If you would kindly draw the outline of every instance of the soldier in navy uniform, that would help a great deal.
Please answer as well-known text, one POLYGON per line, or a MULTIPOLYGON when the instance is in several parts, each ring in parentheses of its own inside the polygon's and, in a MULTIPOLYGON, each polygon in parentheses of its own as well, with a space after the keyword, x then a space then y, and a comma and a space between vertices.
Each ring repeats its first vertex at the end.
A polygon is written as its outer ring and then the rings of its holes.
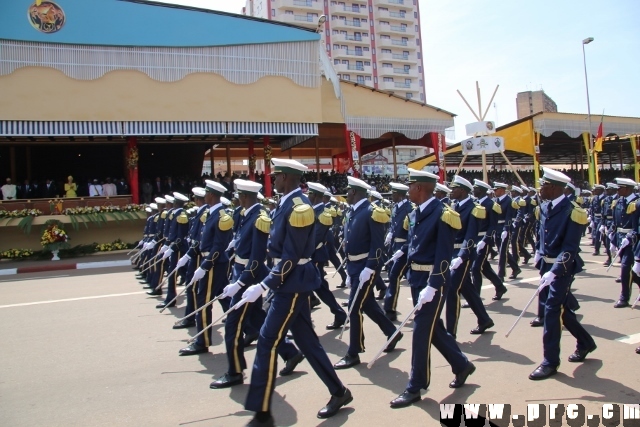
POLYGON ((338 378, 313 328, 310 312, 310 294, 321 285, 319 274, 311 260, 315 247, 314 233, 315 216, 310 203, 299 188, 300 179, 307 167, 294 160, 272 158, 276 190, 284 194, 273 216, 268 248, 275 264, 263 282, 248 287, 244 292, 242 300, 236 306, 241 309, 243 303, 255 302, 269 288, 273 293, 267 317, 260 333, 245 408, 256 413, 249 426, 274 426, 274 419, 271 413, 271 400, 274 388, 277 359, 274 351, 284 338, 286 331, 290 330, 296 343, 316 373, 327 387, 331 395, 330 402, 317 413, 318 418, 329 418, 353 400, 351 393, 338 378))
POLYGON ((315 293, 325 305, 327 305, 334 316, 334 321, 325 327, 330 330, 341 328, 345 322, 347 317, 346 313, 337 302, 333 294, 325 277, 324 265, 329 259, 326 242, 330 235, 332 235, 333 217, 331 212, 322 201, 323 195, 328 189, 319 183, 307 182, 308 190, 308 197, 313 207, 316 218, 315 231, 315 241, 316 245, 312 260, 319 272, 321 284, 315 293))
POLYGON ((455 235, 462 227, 459 214, 439 201, 432 195, 438 176, 428 172, 409 169, 409 199, 418 206, 409 216, 409 239, 400 252, 407 253, 410 270, 408 278, 416 311, 414 322, 410 378, 405 391, 389 403, 393 409, 407 406, 421 399, 421 389, 427 389, 430 383, 431 363, 431 344, 435 346, 451 366, 456 378, 448 385, 453 389, 463 386, 468 376, 475 372, 475 367, 460 350, 455 340, 446 330, 440 317, 450 282, 450 273, 449 268, 452 258, 455 235))
POLYGON ((179 270, 183 268, 177 266, 178 260, 189 250, 189 245, 187 240, 189 229, 189 219, 183 207, 185 202, 190 199, 181 193, 173 192, 174 201, 173 202, 174 208, 169 217, 170 224, 168 236, 164 246, 160 249, 163 254, 162 260, 168 260, 167 272, 173 272, 168 278, 168 287, 165 301, 157 306, 157 308, 164 308, 169 306, 173 307, 175 304, 177 278, 179 274, 184 275, 179 270))
POLYGON ((531 255, 524 246, 524 235, 526 228, 526 216, 529 211, 529 207, 527 199, 523 195, 525 186, 521 187, 513 185, 512 188, 512 197, 518 207, 515 219, 512 222, 511 252, 516 264, 520 264, 520 256, 524 257, 524 264, 528 264, 531 257, 531 255))
POLYGON ((587 224, 587 212, 563 194, 566 184, 571 180, 567 176, 557 171, 543 167, 543 184, 540 191, 540 196, 547 201, 540 213, 540 236, 535 257, 535 263, 540 272, 541 277, 538 292, 544 291, 547 295, 544 302, 543 361, 528 377, 532 380, 541 380, 556 374, 560 363, 560 343, 563 326, 577 339, 577 349, 568 358, 569 362, 582 362, 588 354, 597 348, 594 340, 578 321, 574 312, 567 303, 571 295, 570 287, 576 273, 582 272, 583 262, 579 255, 582 232, 587 224))
MULTIPOLYGON (((257 195, 262 187, 260 183, 239 179, 235 179, 234 184, 238 192, 238 200, 244 211, 239 219, 240 223, 236 229, 235 243, 234 247, 235 251, 233 270, 233 282, 225 287, 220 298, 230 298, 232 306, 242 300, 245 289, 249 286, 259 283, 268 275, 269 271, 265 264, 268 240, 271 224, 271 220, 266 211, 258 201, 257 195)), ((245 304, 237 310, 230 311, 225 322, 225 343, 229 368, 225 374, 210 384, 210 388, 215 389, 227 388, 244 382, 243 372, 247 367, 244 355, 245 346, 242 333, 250 319, 251 312, 256 309, 263 313, 261 306, 263 298, 259 298, 253 303, 245 304)), ((279 373, 284 376, 291 374, 304 357, 300 351, 286 339, 278 347, 277 352, 286 362, 286 366, 279 373)))
MULTIPOLYGON (((347 192, 347 201, 352 207, 347 217, 345 228, 345 250, 347 257, 347 285, 352 286, 349 298, 349 307, 352 307, 349 318, 350 326, 350 343, 346 355, 333 366, 337 369, 345 369, 358 365, 360 361, 359 354, 365 351, 363 321, 363 313, 373 320, 387 337, 393 335, 396 329, 394 325, 387 317, 374 298, 373 287, 376 272, 381 264, 382 255, 384 248, 384 226, 390 220, 384 209, 372 206, 367 197, 367 193, 371 188, 366 182, 348 175, 349 188, 347 192)), ((385 352, 393 351, 399 340, 404 336, 399 332, 394 339, 386 348, 385 352)))
MULTIPOLYGON (((386 250, 383 250, 383 255, 374 276, 374 282, 375 288, 378 292, 378 295, 374 298, 377 300, 383 300, 387 290, 387 286, 381 276, 382 267, 387 258, 386 254, 386 250)), ((371 205, 380 209, 384 210, 390 220, 391 215, 391 211, 383 204, 383 197, 379 192, 375 191, 369 191, 371 205)), ((385 235, 389 225, 389 220, 385 225, 385 235)))
POLYGON ((138 244, 139 250, 134 269, 140 272, 135 276, 137 280, 142 280, 146 279, 146 273, 141 273, 141 265, 148 259, 145 254, 149 251, 144 249, 154 234, 156 214, 153 211, 157 212, 157 205, 153 203, 144 209, 148 215, 145 223, 145 227, 143 233, 143 237, 138 244))
MULTIPOLYGON (((205 202, 206 189, 199 187, 193 187, 192 192, 196 209, 193 214, 188 235, 189 249, 179 260, 177 265, 181 267, 186 265, 187 269, 185 277, 186 282, 190 288, 185 291, 187 304, 186 305, 184 317, 188 316, 194 311, 197 304, 197 285, 191 280, 196 269, 200 264, 202 256, 200 249, 200 242, 203 228, 206 221, 209 207, 205 202)), ((174 329, 180 329, 195 326, 195 319, 192 315, 189 319, 186 319, 173 326, 174 329)))
POLYGON ((479 225, 478 236, 480 240, 476 247, 476 258, 472 265, 472 281, 478 293, 481 293, 483 275, 492 282, 495 288, 495 295, 492 300, 500 300, 507 290, 503 283, 502 279, 497 275, 488 261, 489 249, 494 245, 502 227, 498 222, 500 213, 502 212, 500 205, 491 199, 487 194, 491 187, 490 185, 480 180, 475 179, 474 182, 474 195, 478 201, 479 205, 485 208, 487 219, 479 225))
MULTIPOLYGON (((192 281, 197 283, 197 308, 203 306, 222 293, 223 289, 228 283, 228 274, 229 260, 226 250, 232 238, 233 218, 225 211, 220 199, 226 190, 220 183, 205 179, 206 185, 205 202, 210 206, 200 240, 200 249, 203 260, 193 274, 192 281)), ((178 352, 182 356, 193 355, 208 352, 208 348, 211 344, 211 335, 210 330, 200 336, 192 343, 178 352)), ((196 314, 196 324, 198 333, 209 326, 212 320, 212 306, 210 305, 196 314)), ((224 312, 229 308, 229 299, 218 299, 224 312)))
MULTIPOLYGON (((538 205, 536 188, 531 187, 523 187, 528 193, 524 200, 527 202, 526 210, 524 217, 525 227, 521 237, 522 241, 520 247, 524 248, 527 244, 531 245, 532 250, 535 250, 535 224, 536 222, 534 214, 535 209, 538 205)), ((524 263, 528 263, 528 259, 527 261, 524 263)))
POLYGON ((138 266, 140 273, 135 277, 140 280, 139 283, 148 285, 150 280, 150 272, 144 270, 148 264, 147 263, 154 253, 155 241, 154 241, 156 234, 157 224, 160 218, 160 214, 157 203, 151 203, 150 206, 154 213, 150 218, 151 222, 144 240, 145 241, 141 249, 141 253, 138 258, 138 266))
POLYGON ((610 251, 610 241, 609 236, 612 230, 613 224, 613 212, 612 207, 614 204, 613 202, 618 199, 617 191, 619 187, 614 183, 607 183, 606 192, 606 196, 602 203, 602 221, 599 230, 602 236, 602 242, 604 246, 607 257, 603 265, 608 268, 612 261, 612 254, 610 251))
POLYGON ((632 269, 635 257, 633 252, 638 240, 637 238, 640 210, 638 206, 639 201, 636 193, 634 193, 634 188, 637 184, 634 181, 627 178, 615 178, 616 183, 619 187, 618 192, 619 197, 612 206, 613 212, 613 230, 610 235, 611 247, 610 249, 616 258, 620 258, 621 266, 621 293, 614 307, 619 308, 629 307, 629 301, 631 296, 632 284, 634 282, 640 286, 640 277, 632 269))
MULTIPOLYGON (((323 194, 323 202, 330 212, 334 221, 333 226, 333 230, 334 232, 327 236, 326 249, 331 263, 337 270, 341 264, 342 264, 337 254, 340 246, 339 239, 338 240, 339 233, 336 233, 336 227, 341 226, 342 218, 342 213, 337 206, 333 206, 332 197, 332 194, 328 191, 323 194)), ((337 288, 342 288, 346 287, 346 280, 347 276, 343 268, 337 271, 341 278, 341 283, 337 288)))
POLYGON ((451 204, 451 199, 450 201, 449 194, 451 193, 451 189, 447 186, 445 184, 437 183, 434 192, 435 190, 435 195, 438 200, 444 204, 449 205, 451 204))
POLYGON ((503 280, 506 275, 506 264, 508 264, 512 270, 512 275, 508 278, 515 279, 521 272, 521 270, 509 249, 512 234, 512 224, 516 217, 519 206, 517 202, 512 199, 506 191, 508 185, 498 182, 494 182, 494 190, 497 202, 500 206, 501 211, 498 215, 498 230, 502 229, 495 235, 499 237, 497 243, 499 250, 498 276, 503 280))
POLYGON ((575 185, 571 182, 568 182, 564 190, 564 195, 572 202, 576 201, 576 189, 575 185))
POLYGON ((153 266, 149 269, 148 282, 145 288, 151 290, 146 293, 151 296, 162 296, 162 290, 157 288, 163 278, 166 271, 166 265, 165 260, 158 259, 162 254, 158 253, 164 245, 164 242, 168 236, 170 222, 168 218, 172 209, 172 204, 173 196, 168 199, 166 195, 164 198, 156 198, 156 202, 159 207, 159 219, 156 225, 156 235, 152 241, 154 246, 152 250, 152 257, 158 257, 149 263, 153 266))
POLYGON ((474 202, 469 195, 473 190, 473 185, 463 177, 456 175, 450 185, 452 189, 451 197, 453 201, 452 209, 459 214, 462 228, 455 233, 453 257, 450 268, 451 273, 449 290, 445 296, 446 300, 446 329, 455 339, 460 313, 460 293, 464 296, 465 300, 476 316, 478 326, 472 330, 470 334, 481 334, 495 325, 488 315, 477 290, 472 283, 470 269, 476 257, 475 245, 478 241, 479 227, 482 221, 486 219, 486 208, 474 202))
POLYGON ((604 186, 600 184, 596 184, 593 188, 592 196, 590 200, 588 209, 591 220, 591 224, 592 246, 594 246, 594 251, 592 255, 596 256, 600 256, 601 241, 600 224, 602 217, 602 202, 604 198, 604 186))
MULTIPOLYGON (((403 184, 391 182, 392 199, 394 203, 389 230, 385 238, 385 246, 389 246, 393 255, 398 250, 406 243, 408 234, 408 222, 406 218, 413 209, 412 203, 405 198, 409 187, 403 184)), ((389 285, 384 300, 384 308, 385 314, 389 320, 394 321, 397 319, 397 305, 400 289, 400 282, 405 274, 407 266, 406 254, 403 255, 391 263, 391 267, 389 271, 389 285)))

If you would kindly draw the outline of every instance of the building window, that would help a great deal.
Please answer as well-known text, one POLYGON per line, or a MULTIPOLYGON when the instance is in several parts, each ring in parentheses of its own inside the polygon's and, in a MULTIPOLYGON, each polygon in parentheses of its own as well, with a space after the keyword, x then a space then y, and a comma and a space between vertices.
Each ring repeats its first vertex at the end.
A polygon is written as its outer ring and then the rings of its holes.
POLYGON ((271 16, 273 17, 277 16, 276 15, 275 9, 271 9, 271 16))
POLYGON ((383 54, 387 53, 390 54, 392 53, 391 49, 384 49, 383 47, 382 52, 383 54))
POLYGON ((350 75, 343 75, 343 79, 349 81, 350 81, 350 75))
POLYGON ((421 52, 417 52, 417 59, 421 59, 421 52))
POLYGON ((363 47, 363 49, 362 47, 363 51, 369 51, 369 47, 363 47))
POLYGON ((340 46, 338 44, 334 44, 333 47, 334 50, 336 50, 340 49, 340 46))
POLYGON ((424 94, 422 93, 420 93, 420 97, 421 101, 424 101, 424 94))
POLYGON ((364 76, 358 75, 357 78, 357 82, 361 84, 364 84, 365 78, 364 80, 364 76))
POLYGON ((371 81, 371 76, 365 76, 365 81, 371 81))
POLYGON ((369 61, 365 61, 364 64, 364 66, 371 66, 371 62, 369 61))
POLYGON ((408 99, 412 99, 412 97, 413 97, 411 93, 406 93, 406 98, 408 99))
POLYGON ((414 18, 417 19, 418 17, 418 13, 416 12, 414 12, 414 18))
POLYGON ((340 60, 338 59, 334 59, 334 65, 338 65, 340 64, 340 60))
POLYGON ((391 77, 383 77, 383 82, 392 82, 395 80, 391 77))
POLYGON ((418 66, 418 72, 421 73, 422 73, 422 67, 420 66, 418 66))
POLYGON ((393 65, 390 63, 383 63, 382 66, 384 68, 393 68, 393 65))

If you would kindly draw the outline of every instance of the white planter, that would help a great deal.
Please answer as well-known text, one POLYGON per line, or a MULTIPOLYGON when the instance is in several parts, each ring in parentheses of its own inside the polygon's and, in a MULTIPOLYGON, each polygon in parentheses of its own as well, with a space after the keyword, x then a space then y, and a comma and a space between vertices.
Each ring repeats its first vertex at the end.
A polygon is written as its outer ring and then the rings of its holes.
POLYGON ((59 256, 58 255, 59 251, 57 250, 53 250, 51 251, 53 255, 52 260, 52 261, 56 261, 60 260, 59 256))

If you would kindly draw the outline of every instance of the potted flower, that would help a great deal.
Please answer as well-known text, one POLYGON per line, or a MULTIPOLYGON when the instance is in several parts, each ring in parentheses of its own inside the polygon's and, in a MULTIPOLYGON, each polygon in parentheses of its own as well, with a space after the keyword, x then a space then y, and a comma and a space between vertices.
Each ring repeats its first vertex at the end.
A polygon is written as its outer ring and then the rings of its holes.
POLYGON ((60 249, 65 249, 69 247, 68 241, 69 237, 63 229, 58 225, 60 224, 48 224, 47 228, 45 229, 41 238, 41 244, 45 250, 52 252, 53 256, 52 261, 60 260, 58 254, 60 249))

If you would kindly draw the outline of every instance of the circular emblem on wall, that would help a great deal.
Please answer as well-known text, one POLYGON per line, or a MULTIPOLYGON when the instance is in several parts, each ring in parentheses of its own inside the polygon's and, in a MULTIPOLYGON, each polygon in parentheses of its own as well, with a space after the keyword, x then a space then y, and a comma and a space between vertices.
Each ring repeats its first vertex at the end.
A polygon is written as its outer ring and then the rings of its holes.
POLYGON ((40 0, 36 0, 28 9, 28 19, 32 26, 38 31, 49 34, 54 33, 63 28, 66 20, 64 12, 61 7, 52 1, 40 0))
POLYGON ((491 122, 487 122, 486 124, 486 128, 490 131, 493 130, 493 123, 491 122))

